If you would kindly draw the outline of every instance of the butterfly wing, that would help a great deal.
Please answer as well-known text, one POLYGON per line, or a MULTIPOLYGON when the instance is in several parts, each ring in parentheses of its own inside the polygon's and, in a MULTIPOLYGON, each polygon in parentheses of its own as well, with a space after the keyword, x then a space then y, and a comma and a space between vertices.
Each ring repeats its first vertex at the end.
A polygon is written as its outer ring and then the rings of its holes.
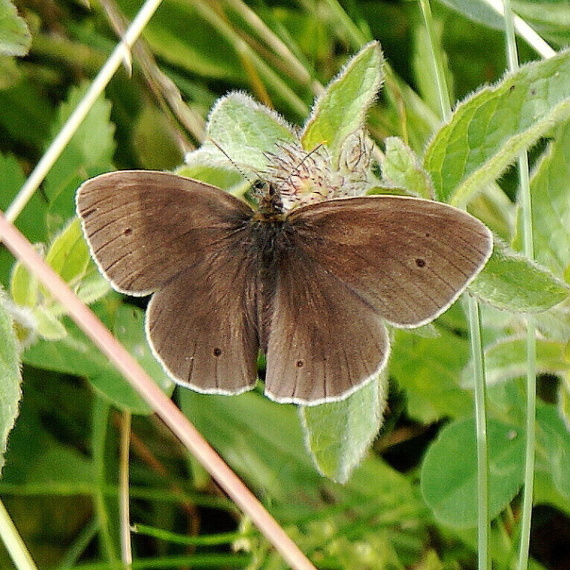
POLYGON ((242 221, 253 215, 250 207, 219 189, 200 182, 163 172, 145 171, 119 171, 101 175, 85 182, 79 189, 77 195, 77 210, 94 257, 101 270, 117 290, 133 295, 146 295, 156 290, 186 267, 191 266, 202 259, 205 251, 229 236, 242 221))
POLYGON ((302 250, 294 247, 285 249, 278 261, 278 274, 268 338, 265 394, 277 402, 314 405, 343 398, 376 376, 387 361, 389 350, 387 332, 380 316, 375 310, 335 276, 330 273, 317 261, 306 256, 302 250))
POLYGON ((406 197, 378 196, 327 201, 294 210, 287 219, 291 227, 289 246, 279 259, 279 270, 268 342, 266 391, 274 400, 312 405, 344 398, 377 374, 387 360, 388 344, 383 319, 399 327, 420 326, 435 318, 449 307, 476 275, 490 255, 492 244, 491 234, 483 224, 463 211, 440 203, 406 197))
POLYGON ((324 269, 334 275, 374 308, 387 321, 399 327, 416 327, 427 323, 443 313, 458 297, 485 264, 492 251, 492 235, 485 225, 464 211, 442 203, 420 199, 396 196, 377 196, 334 200, 301 208, 290 216, 300 244, 307 256, 318 261, 324 269))
POLYGON ((78 191, 77 206, 92 253, 100 268, 116 289, 134 295, 144 295, 156 291, 148 307, 146 325, 150 342, 157 356, 171 376, 178 382, 203 392, 238 393, 255 385, 258 347, 255 296, 257 274, 253 263, 242 243, 249 239, 249 221, 252 215, 251 208, 220 189, 172 174, 148 171, 120 171, 102 175, 86 182, 78 191))
POLYGON ((243 245, 233 237, 224 247, 217 243, 214 251, 204 252, 204 260, 185 270, 153 295, 148 307, 146 324, 149 338, 155 354, 173 378, 185 386, 204 393, 237 394, 254 387, 257 377, 257 359, 259 344, 257 335, 256 298, 256 266, 251 259, 239 254, 243 249, 243 245))

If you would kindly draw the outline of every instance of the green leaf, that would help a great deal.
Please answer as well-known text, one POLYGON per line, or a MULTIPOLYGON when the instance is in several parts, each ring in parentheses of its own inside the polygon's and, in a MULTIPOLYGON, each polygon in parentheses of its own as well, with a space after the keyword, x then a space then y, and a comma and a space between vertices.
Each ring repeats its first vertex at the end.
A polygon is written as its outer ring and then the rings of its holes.
POLYGON ((91 304, 100 299, 111 290, 110 283, 101 273, 91 255, 81 227, 81 222, 76 217, 60 235, 60 240, 56 238, 47 255, 55 260, 61 268, 61 275, 73 288, 78 297, 86 304, 91 304), (56 249, 56 241, 58 244, 56 249))
MULTIPOLYGON (((418 335, 417 330, 412 332, 399 329, 394 330, 393 348, 390 363, 390 374, 406 392, 408 414, 413 418, 423 423, 430 423, 445 417, 457 417, 472 414, 472 395, 461 387, 459 383, 460 374, 469 360, 469 346, 465 336, 454 333, 453 329, 465 328, 464 318, 462 324, 436 327, 438 334, 435 338, 425 338, 418 335)), ((450 317, 449 313, 439 319, 443 324, 450 317)))
POLYGON ((503 30, 505 25, 503 17, 490 7, 488 3, 483 0, 441 0, 442 3, 453 9, 467 18, 495 29, 503 30))
POLYGON ((216 166, 227 169, 236 170, 231 161, 248 174, 258 175, 266 169, 268 160, 264 152, 276 152, 276 143, 292 142, 297 140, 292 128, 276 113, 245 94, 235 92, 219 99, 211 111, 207 126, 207 139, 200 149, 189 154, 186 158, 187 165, 193 168, 200 165, 216 166))
POLYGON ((432 183, 428 174, 422 167, 418 158, 413 151, 398 137, 388 137, 385 141, 385 156, 381 166, 383 178, 396 187, 404 188, 417 196, 428 199, 433 198, 434 192, 432 183))
MULTIPOLYGON (((444 427, 426 453, 421 471, 421 492, 426 502, 439 522, 459 529, 477 526, 477 460, 475 423, 473 418, 454 422, 444 427)), ((514 497, 522 485, 524 472, 524 433, 516 427, 489 418, 487 429, 489 446, 489 512, 492 520, 500 514, 514 497)))
POLYGON ((0 91, 14 86, 18 84, 22 77, 22 72, 15 59, 9 56, 0 55, 0 91))
MULTIPOLYGON (((560 46, 568 45, 570 39, 569 35, 570 21, 570 9, 567 0, 512 0, 511 6, 515 14, 519 16, 537 32, 542 38, 556 43, 560 46)), ((440 0, 445 4, 470 19, 497 30, 503 31, 505 27, 504 20, 485 0, 440 0)))
MULTIPOLYGON (((95 102, 84 120, 46 177, 44 188, 50 204, 50 224, 52 228, 60 228, 62 224, 75 215, 75 191, 86 178, 112 169, 112 160, 115 149, 114 134, 114 127, 110 122, 111 104, 100 97, 95 102)), ((71 89, 67 101, 61 105, 56 122, 52 126, 52 136, 55 137, 79 103, 88 88, 87 84, 71 89)))
POLYGON ((67 335, 59 340, 51 341, 41 340, 29 347, 23 354, 23 362, 44 370, 49 370, 88 378, 96 389, 106 394, 121 407, 133 410, 142 405, 134 392, 126 382, 94 345, 84 337, 71 321, 64 319, 67 335))
MULTIPOLYGON (((151 414, 150 408, 123 377, 115 369, 108 360, 84 335, 71 321, 65 318, 66 336, 60 340, 50 341, 41 340, 27 349, 23 356, 24 362, 41 369, 87 377, 94 388, 119 408, 128 410, 136 414, 151 414)), ((173 384, 154 359, 146 341, 139 308, 128 307, 117 311, 115 330, 121 337, 128 338, 129 349, 133 355, 167 394, 172 393, 173 384)))
POLYGON ((17 10, 10 0, 0 0, 0 55, 23 56, 27 54, 31 46, 32 38, 25 21, 17 14, 17 10))
POLYGON ((20 262, 16 262, 10 277, 10 296, 14 303, 22 307, 35 307, 39 302, 39 283, 34 274, 32 274, 24 264, 20 262))
POLYGON ((79 219, 75 218, 54 238, 47 252, 45 259, 46 263, 71 286, 82 278, 86 271, 90 258, 88 246, 83 236, 79 219))
POLYGON ((5 461, 4 457, 7 445, 8 437, 14 425, 18 412, 18 408, 21 395, 21 381, 19 349, 10 315, 6 308, 6 299, 4 293, 0 290, 0 472, 2 471, 5 461))
MULTIPOLYGON (((518 377, 524 376, 528 368, 526 339, 512 337, 501 339, 485 349, 485 371, 487 384, 491 385, 518 377)), ((556 374, 570 372, 570 362, 564 352, 566 347, 561 343, 537 338, 536 343, 537 357, 536 366, 538 372, 556 374)), ((466 387, 473 388, 474 375, 471 362, 462 373, 463 378, 462 385, 466 387)))
POLYGON ((521 67, 516 73, 507 75, 498 85, 484 88, 459 105, 446 125, 435 135, 426 152, 424 166, 431 175, 438 200, 462 206, 466 204, 474 194, 496 179, 515 159, 521 151, 530 147, 547 131, 570 116, 570 52, 566 51, 548 60, 531 63, 521 67))
POLYGON ((333 166, 337 167, 343 144, 351 134, 363 128, 366 114, 376 97, 382 82, 382 68, 383 58, 378 42, 371 42, 362 48, 345 66, 333 81, 329 83, 324 93, 318 98, 306 123, 301 136, 301 140, 304 148, 309 151, 319 145, 324 143, 331 152, 333 166))
POLYGON ((136 151, 138 162, 146 168, 156 170, 165 170, 174 168, 180 164, 182 157, 179 141, 176 140, 171 118, 162 109, 147 103, 140 111, 133 128, 133 146, 136 151))
POLYGON ((41 484, 49 486, 65 487, 69 488, 69 492, 78 491, 85 493, 93 492, 95 485, 92 463, 76 449, 53 443, 36 460, 27 475, 26 480, 27 484, 41 484))
POLYGON ((227 163, 222 166, 209 166, 205 161, 214 162, 219 161, 219 155, 214 157, 208 157, 208 151, 201 157, 199 148, 198 155, 194 156, 194 153, 186 156, 190 163, 176 169, 176 173, 182 176, 199 180, 220 188, 224 189, 233 194, 242 195, 251 187, 251 182, 244 180, 244 176, 237 169, 229 170, 227 163), (204 160, 203 164, 200 160, 204 160))
POLYGON ((101 274, 92 260, 91 260, 84 276, 76 290, 77 296, 87 305, 91 304, 99 300, 107 294, 112 289, 109 282, 101 274))
POLYGON ((61 312, 61 308, 55 312, 52 307, 47 307, 40 305, 32 308, 32 320, 34 327, 34 332, 44 339, 49 340, 59 340, 64 338, 67 334, 66 328, 58 317, 61 312))
POLYGON ((543 406, 537 409, 537 447, 540 451, 545 453, 550 466, 550 470, 553 481, 556 488, 566 499, 570 499, 570 434, 567 426, 562 419, 554 406, 543 406))
POLYGON ((38 155, 42 153, 46 138, 49 136, 48 126, 53 119, 52 103, 48 95, 32 80, 25 78, 10 88, 0 91, 0 108, 2 112, 0 116, 0 124, 6 134, 7 140, 18 142, 26 146, 31 146, 38 155))
POLYGON ((543 312, 533 315, 538 328, 546 338, 560 342, 568 342, 570 339, 570 300, 568 299, 543 312))
POLYGON ((382 424, 382 415, 386 404, 388 381, 384 374, 372 381, 343 401, 312 406, 300 406, 299 411, 305 433, 305 443, 320 473, 340 483, 346 483, 355 468, 362 460, 370 444, 377 434, 382 424))
POLYGON ((528 260, 529 259, 508 249, 506 245, 499 240, 495 240, 494 250, 491 257, 475 281, 470 284, 470 291, 485 301, 500 309, 516 312, 530 313, 544 311, 563 301, 569 297, 570 288, 564 282, 557 278, 549 271, 528 260))
MULTIPOLYGON (((570 193, 568 189, 568 181, 570 177, 570 123, 566 123, 556 131, 554 140, 550 145, 535 168, 531 181, 533 239, 536 261, 551 269, 556 275, 570 279, 570 259, 568 253, 570 249, 570 193)), ((516 242, 521 244, 520 227, 519 223, 519 232, 516 242)))
POLYGON ((144 311, 132 305, 126 304, 121 304, 118 308, 115 314, 115 325, 113 331, 117 338, 124 346, 136 359, 150 376, 157 381, 162 390, 168 394, 172 394, 175 384, 169 377, 153 354, 147 339, 144 322, 145 315, 144 311))
POLYGON ((513 3, 515 13, 525 20, 541 37, 562 47, 567 46, 570 41, 570 7, 567 0, 515 0, 513 3))
MULTIPOLYGON (((255 393, 246 393, 231 397, 201 394, 188 390, 179 390, 181 408, 198 429, 239 474, 246 475, 256 488, 261 489, 273 498, 288 501, 294 496, 304 495, 308 501, 317 497, 320 478, 313 467, 303 444, 303 439, 295 407, 277 404, 255 393)), ((307 503, 307 514, 311 511, 307 503)))
MULTIPOLYGON (((110 290, 108 283, 100 274, 90 256, 88 246, 83 236, 79 220, 75 218, 60 232, 54 237, 45 257, 46 263, 65 280, 84 302, 89 303, 99 299, 110 290)), ((59 318, 66 310, 21 262, 16 262, 10 280, 10 290, 13 300, 17 305, 31 309, 36 332, 45 339, 58 340, 66 336, 66 330, 59 318)))
MULTIPOLYGON (((0 210, 6 211, 26 180, 20 164, 14 156, 0 154, 0 210)), ((21 216, 16 221, 16 226, 32 243, 46 240, 45 222, 46 210, 46 204, 38 191, 32 197, 21 216)), ((0 248, 0 280, 7 288, 15 258, 4 248, 0 248)), ((3 104, 0 99, 0 110, 3 104)))

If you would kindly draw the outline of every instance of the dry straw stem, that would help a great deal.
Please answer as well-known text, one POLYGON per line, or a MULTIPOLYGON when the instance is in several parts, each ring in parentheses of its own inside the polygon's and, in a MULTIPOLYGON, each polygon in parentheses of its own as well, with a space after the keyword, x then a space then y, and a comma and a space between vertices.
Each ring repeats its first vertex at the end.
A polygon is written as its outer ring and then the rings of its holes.
POLYGON ((111 361, 126 379, 187 448, 199 461, 231 498, 254 523, 293 569, 306 570, 316 570, 313 565, 253 494, 214 450, 176 406, 157 386, 138 363, 114 337, 89 308, 69 289, 65 283, 43 260, 30 243, 4 216, 0 213, 0 238, 6 246, 37 278, 66 309, 71 318, 111 361))
POLYGON ((131 54, 132 47, 163 0, 147 0, 130 25, 121 41, 101 69, 81 101, 77 106, 33 170, 6 213, 7 220, 13 221, 17 218, 67 145, 87 115, 95 101, 103 91, 116 71, 124 61, 130 66, 131 54))
MULTIPOLYGON (((547 59, 554 56, 556 52, 551 48, 549 44, 545 41, 521 18, 515 15, 513 17, 514 26, 518 35, 525 39, 525 40, 542 58, 547 59)), ((503 17, 505 17, 505 8, 503 0, 484 0, 493 10, 503 17)))

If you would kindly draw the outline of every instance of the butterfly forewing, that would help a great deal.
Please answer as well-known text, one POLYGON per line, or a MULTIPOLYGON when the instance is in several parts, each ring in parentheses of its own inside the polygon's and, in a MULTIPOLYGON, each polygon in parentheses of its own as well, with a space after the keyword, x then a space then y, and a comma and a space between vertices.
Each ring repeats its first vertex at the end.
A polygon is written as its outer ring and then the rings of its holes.
POLYGON ((252 210, 244 203, 215 187, 168 173, 149 171, 120 171, 102 175, 88 181, 81 186, 77 195, 78 211, 95 260, 117 290, 143 296, 157 289, 184 269, 202 261, 205 252, 213 248, 252 215, 252 210))
POLYGON ((335 277, 378 312, 382 317, 396 326, 413 327, 427 323, 446 310, 477 274, 489 257, 492 247, 492 237, 488 229, 479 221, 465 212, 444 204, 420 199, 392 196, 379 196, 334 200, 305 207, 291 214, 290 220, 299 238, 299 248, 313 261, 335 277))
POLYGON ((165 173, 146 171, 121 171, 100 176, 85 183, 79 190, 77 200, 79 214, 94 257, 103 272, 118 290, 139 295, 157 291, 149 304, 146 323, 149 339, 157 356, 171 375, 180 383, 201 391, 226 394, 242 392, 255 384, 258 349, 256 303, 257 273, 247 246, 251 230, 249 222, 253 212, 247 205, 221 190, 196 181, 165 173))

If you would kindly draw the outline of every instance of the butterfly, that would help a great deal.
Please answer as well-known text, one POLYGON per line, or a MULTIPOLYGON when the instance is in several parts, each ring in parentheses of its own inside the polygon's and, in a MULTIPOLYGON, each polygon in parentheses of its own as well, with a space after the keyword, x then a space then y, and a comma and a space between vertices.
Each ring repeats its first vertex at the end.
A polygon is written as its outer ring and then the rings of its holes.
POLYGON ((423 326, 444 312, 475 278, 491 254, 493 237, 485 225, 468 213, 445 204, 424 199, 392 195, 339 198, 282 210, 277 190, 268 184, 258 209, 214 186, 173 174, 154 171, 118 171, 94 177, 83 184, 77 192, 77 210, 93 256, 100 269, 116 290, 133 296, 152 295, 146 314, 146 328, 151 347, 169 375, 178 383, 202 393, 239 394, 256 386, 257 361, 260 351, 266 355, 265 394, 276 402, 312 405, 344 399, 379 374, 387 362, 390 348, 386 324, 407 328, 423 326))

